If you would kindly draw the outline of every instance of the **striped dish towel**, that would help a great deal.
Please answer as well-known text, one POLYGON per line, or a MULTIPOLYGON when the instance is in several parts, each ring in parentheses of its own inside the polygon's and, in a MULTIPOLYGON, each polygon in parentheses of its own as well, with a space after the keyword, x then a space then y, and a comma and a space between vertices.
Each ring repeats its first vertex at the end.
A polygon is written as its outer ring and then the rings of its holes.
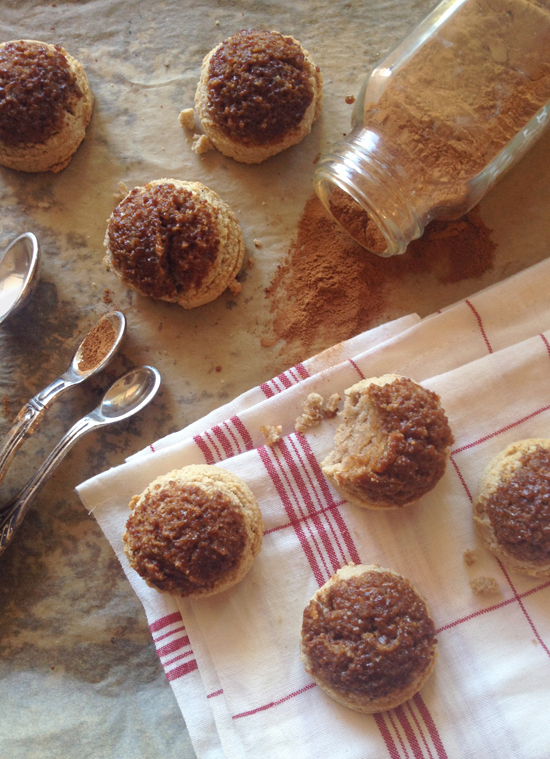
POLYGON ((487 461, 510 442, 525 437, 547 437, 550 426, 550 261, 542 263, 420 322, 415 316, 376 333, 368 333, 267 383, 182 431, 153 444, 121 465, 84 483, 77 489, 86 507, 94 513, 145 608, 157 651, 184 717, 199 759, 263 758, 438 759, 461 757, 533 759, 545 756, 550 745, 550 724, 545 716, 550 668, 550 583, 513 574, 476 543, 471 514, 471 500, 487 461), (421 692, 401 707, 378 715, 360 715, 340 706, 323 694, 305 672, 298 656, 302 612, 314 591, 347 562, 378 563, 402 573, 418 587, 429 602, 438 631, 439 657, 435 672, 421 692), (445 477, 418 505, 400 512, 365 512, 343 501, 322 476, 319 464, 331 448, 337 418, 300 436, 293 429, 307 393, 338 393, 362 378, 388 372, 407 375, 440 394, 456 439, 445 477), (218 463, 247 481, 262 508, 265 530, 263 548, 246 578, 237 586, 215 597, 191 601, 153 591, 128 567, 121 542, 130 498, 161 473, 192 463, 218 463), (468 581, 478 576, 495 577, 500 591, 492 596, 475 596, 468 581), (284 437, 276 447, 264 447, 260 425, 282 424, 284 437), (477 548, 478 560, 470 567, 463 561, 464 550, 477 548))

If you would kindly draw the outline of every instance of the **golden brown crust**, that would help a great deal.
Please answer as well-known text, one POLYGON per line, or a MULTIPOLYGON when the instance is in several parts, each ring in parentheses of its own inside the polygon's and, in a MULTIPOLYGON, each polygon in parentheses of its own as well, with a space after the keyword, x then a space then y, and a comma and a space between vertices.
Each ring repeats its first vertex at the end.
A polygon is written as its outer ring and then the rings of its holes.
POLYGON ((473 506, 473 515, 476 528, 486 547, 497 556, 509 567, 524 574, 537 577, 550 577, 550 439, 524 439, 511 444, 492 459, 484 473, 473 506))
POLYGON ((220 152, 244 163, 258 163, 300 141, 307 135, 322 109, 322 75, 309 54, 293 37, 274 32, 243 30, 213 49, 204 59, 195 98, 196 113, 207 136, 220 152))
POLYGON ((103 262, 128 287, 146 296, 177 303, 185 308, 193 308, 214 300, 228 287, 232 288, 243 261, 245 245, 241 229, 234 213, 213 191, 198 182, 185 182, 174 179, 160 179, 134 189, 121 201, 110 217, 105 240, 107 251, 103 262))
POLYGON ((234 585, 246 575, 261 547, 263 527, 261 513, 252 492, 240 478, 218 467, 205 465, 192 465, 157 478, 140 495, 133 498, 129 504, 132 511, 123 536, 124 549, 132 568, 151 586, 162 592, 169 592, 193 598, 216 594, 234 585))
POLYGON ((343 420, 336 433, 334 449, 321 464, 323 473, 340 493, 349 501, 361 507, 375 509, 394 509, 413 504, 434 487, 444 474, 453 439, 448 422, 437 395, 407 378, 390 374, 364 380, 347 389, 343 413, 343 420))
POLYGON ((5 122, 3 132, 0 136, 0 164, 16 170, 31 172, 47 171, 58 172, 67 166, 84 137, 86 128, 90 120, 93 106, 93 96, 85 73, 80 63, 60 47, 33 40, 17 40, 0 44, 0 56, 4 59, 2 67, 2 90, 4 94, 0 99, 0 120, 5 122), (17 124, 17 128, 9 129, 9 122, 17 124))
POLYGON ((301 657, 307 671, 324 691, 339 703, 360 712, 371 713, 394 708, 410 698, 420 689, 434 668, 437 655, 435 631, 426 603, 410 582, 395 572, 372 565, 351 565, 342 568, 315 594, 305 611, 302 629, 301 657))

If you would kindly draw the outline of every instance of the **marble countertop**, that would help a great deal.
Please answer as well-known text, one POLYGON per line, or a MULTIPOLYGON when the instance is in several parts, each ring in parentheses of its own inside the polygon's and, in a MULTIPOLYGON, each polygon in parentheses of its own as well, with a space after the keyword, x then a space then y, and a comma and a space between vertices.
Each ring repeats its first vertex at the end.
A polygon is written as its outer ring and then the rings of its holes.
MULTIPOLYGON (((70 392, 51 408, 36 434, 21 448, 2 486, 4 501, 20 488, 70 426, 94 407, 114 377, 143 362, 158 367, 163 377, 163 387, 151 405, 130 421, 90 435, 74 448, 35 501, 21 529, 0 562, 0 753, 11 759, 93 757, 189 759, 195 756, 185 725, 159 663, 142 610, 101 530, 79 501, 74 487, 91 476, 119 463, 154 440, 179 429, 302 358, 300 345, 264 347, 259 342, 271 319, 265 291, 288 249, 306 200, 312 195, 313 160, 348 129, 351 110, 344 96, 357 93, 363 75, 435 5, 429 0, 263 2, 258 0, 163 1, 98 0, 48 3, 4 0, 0 14, 1 40, 26 38, 61 44, 84 65, 96 98, 87 137, 70 164, 62 173, 29 175, 0 168, 1 247, 26 229, 38 235, 44 257, 40 285, 25 310, 0 327, 0 434, 6 434, 20 406, 66 369, 81 339, 102 314, 116 307, 125 313, 129 329, 120 353, 106 372, 70 392), (102 264, 104 234, 120 181, 132 187, 163 176, 200 181, 217 191, 237 212, 254 267, 243 270, 241 295, 226 293, 209 305, 188 311, 171 304, 150 301, 124 289, 102 264), (177 119, 181 109, 191 106, 203 56, 216 44, 243 27, 269 28, 292 34, 307 47, 323 72, 325 87, 324 114, 305 142, 259 166, 240 165, 214 152, 198 158, 177 119)), ((443 285, 428 276, 416 289, 396 293, 387 318, 415 311, 422 317, 546 257, 549 251, 550 133, 546 135, 479 205, 497 247, 494 266, 480 278, 443 285)), ((315 346, 318 350, 331 345, 329 333, 315 346)))

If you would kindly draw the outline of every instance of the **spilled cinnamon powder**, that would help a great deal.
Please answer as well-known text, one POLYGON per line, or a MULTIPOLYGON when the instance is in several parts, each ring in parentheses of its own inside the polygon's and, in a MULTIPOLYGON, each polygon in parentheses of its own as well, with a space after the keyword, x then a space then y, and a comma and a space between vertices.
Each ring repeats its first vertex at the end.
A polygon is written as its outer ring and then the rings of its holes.
POLYGON ((404 255, 390 258, 381 258, 366 251, 342 230, 327 214, 317 197, 312 197, 306 204, 298 226, 297 236, 266 292, 266 298, 271 301, 272 324, 270 332, 262 337, 262 346, 269 347, 282 341, 286 344, 295 343, 303 359, 311 352, 347 339, 382 322, 392 302, 392 291, 410 275, 432 275, 442 284, 480 276, 492 267, 496 247, 476 207, 456 221, 435 221, 428 225, 423 236, 411 243, 404 255))

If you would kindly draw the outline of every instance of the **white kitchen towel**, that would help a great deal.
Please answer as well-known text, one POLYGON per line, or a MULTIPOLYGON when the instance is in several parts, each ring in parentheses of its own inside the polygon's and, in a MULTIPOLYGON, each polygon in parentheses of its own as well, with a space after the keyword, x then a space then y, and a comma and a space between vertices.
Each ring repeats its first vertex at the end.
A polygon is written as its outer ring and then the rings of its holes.
POLYGON ((144 606, 159 655, 174 691, 200 759, 255 757, 411 757, 509 757, 542 758, 550 743, 550 724, 545 717, 550 667, 549 583, 512 574, 480 547, 473 566, 465 565, 462 553, 477 546, 471 515, 471 499, 487 460, 514 439, 548 435, 550 410, 550 264, 545 262, 419 323, 368 349, 346 360, 289 384, 283 392, 263 393, 253 406, 235 401, 214 424, 197 425, 151 447, 140 456, 81 485, 78 490, 85 505, 94 512, 144 606), (298 657, 301 614, 314 591, 346 562, 380 563, 408 576, 428 599, 437 626, 440 652, 436 671, 420 693, 400 708, 375 716, 358 715, 328 699, 307 676, 298 657), (409 375, 440 394, 455 436, 450 465, 438 486, 416 506, 399 512, 367 512, 346 504, 325 480, 318 465, 330 449, 337 418, 301 436, 293 431, 295 419, 308 392, 341 392, 362 377, 389 372, 409 375), (121 544, 129 499, 157 475, 188 463, 218 463, 242 477, 255 493, 264 514, 265 530, 263 549, 248 576, 236 587, 215 597, 191 601, 152 591, 128 566, 121 544), (480 575, 495 577, 501 590, 491 598, 473 595, 467 580, 480 575), (271 449, 264 446, 259 426, 265 424, 283 424, 284 439, 271 449))

